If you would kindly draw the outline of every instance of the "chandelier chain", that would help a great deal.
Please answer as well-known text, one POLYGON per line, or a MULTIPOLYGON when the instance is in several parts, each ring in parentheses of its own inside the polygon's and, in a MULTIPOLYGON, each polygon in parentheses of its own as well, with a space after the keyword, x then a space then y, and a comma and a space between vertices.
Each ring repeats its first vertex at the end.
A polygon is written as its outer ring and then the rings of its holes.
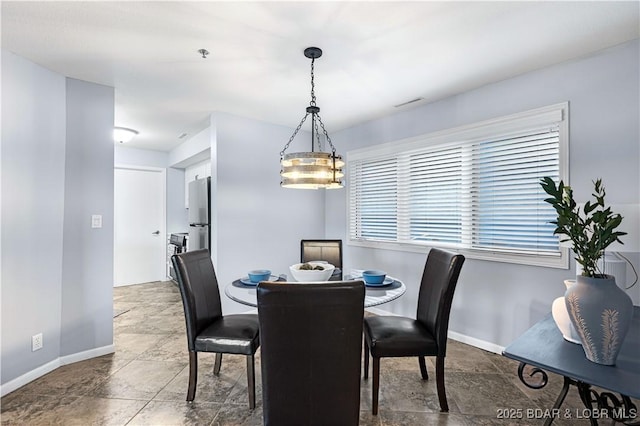
POLYGON ((315 58, 313 58, 311 62, 311 100, 310 105, 312 106, 316 106, 316 98, 314 90, 315 86, 314 79, 314 66, 315 58))
POLYGON ((318 127, 318 121, 320 120, 314 120, 315 132, 316 140, 318 148, 319 151, 323 151, 322 143, 321 142, 320 137, 320 133, 318 127))
POLYGON ((324 134, 327 141, 331 148, 333 154, 335 154, 336 150, 327 132, 320 116, 319 113, 316 113, 317 118, 319 123, 320 123, 323 133, 324 134))
POLYGON ((291 143, 294 139, 306 120, 309 115, 309 113, 307 112, 297 127, 292 135, 289 140, 284 147, 280 152, 280 155, 281 161, 283 157, 284 159, 284 154, 285 152, 288 148, 291 143))

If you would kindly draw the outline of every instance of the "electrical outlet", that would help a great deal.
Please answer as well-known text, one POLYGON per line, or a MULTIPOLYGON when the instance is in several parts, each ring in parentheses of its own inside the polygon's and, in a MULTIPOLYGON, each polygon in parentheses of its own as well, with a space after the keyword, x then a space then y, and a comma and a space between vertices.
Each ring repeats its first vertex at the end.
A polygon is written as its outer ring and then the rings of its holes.
POLYGON ((42 333, 38 333, 40 334, 33 335, 32 338, 32 351, 36 351, 42 349, 43 345, 43 337, 42 333))

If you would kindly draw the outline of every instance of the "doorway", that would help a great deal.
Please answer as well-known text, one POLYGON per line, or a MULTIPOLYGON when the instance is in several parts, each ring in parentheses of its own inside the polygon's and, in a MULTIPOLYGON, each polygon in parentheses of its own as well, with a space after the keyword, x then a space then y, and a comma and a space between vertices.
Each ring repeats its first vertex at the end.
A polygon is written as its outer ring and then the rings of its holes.
POLYGON ((114 286, 121 286, 156 281, 166 280, 165 268, 167 247, 166 234, 166 170, 161 168, 149 168, 116 166, 114 174, 114 275, 114 286))

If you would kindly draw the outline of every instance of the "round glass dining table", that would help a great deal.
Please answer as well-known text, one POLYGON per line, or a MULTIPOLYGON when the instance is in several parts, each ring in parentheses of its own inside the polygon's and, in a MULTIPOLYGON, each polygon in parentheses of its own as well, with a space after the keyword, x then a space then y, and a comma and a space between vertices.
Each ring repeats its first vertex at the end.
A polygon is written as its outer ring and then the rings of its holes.
MULTIPOLYGON (((365 285, 365 294, 364 307, 367 308, 390 302, 402 296, 406 290, 405 284, 401 281, 392 277, 388 277, 386 285, 370 286, 365 285)), ((256 289, 257 285, 249 284, 245 284, 246 279, 238 279, 226 285, 225 290, 225 295, 231 299, 246 306, 257 307, 257 293, 256 289)), ((282 277, 273 277, 272 281, 286 282, 286 279, 282 277)), ((349 280, 348 275, 344 280, 349 280)))

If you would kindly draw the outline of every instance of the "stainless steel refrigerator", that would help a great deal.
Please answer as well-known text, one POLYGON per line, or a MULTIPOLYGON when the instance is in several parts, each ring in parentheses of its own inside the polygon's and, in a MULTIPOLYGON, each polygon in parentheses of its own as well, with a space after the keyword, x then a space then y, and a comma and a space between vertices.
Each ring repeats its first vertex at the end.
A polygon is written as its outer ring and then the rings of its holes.
POLYGON ((188 211, 189 223, 189 229, 188 250, 190 251, 205 248, 209 249, 211 236, 210 223, 210 177, 197 179, 189 183, 189 207, 188 211))

